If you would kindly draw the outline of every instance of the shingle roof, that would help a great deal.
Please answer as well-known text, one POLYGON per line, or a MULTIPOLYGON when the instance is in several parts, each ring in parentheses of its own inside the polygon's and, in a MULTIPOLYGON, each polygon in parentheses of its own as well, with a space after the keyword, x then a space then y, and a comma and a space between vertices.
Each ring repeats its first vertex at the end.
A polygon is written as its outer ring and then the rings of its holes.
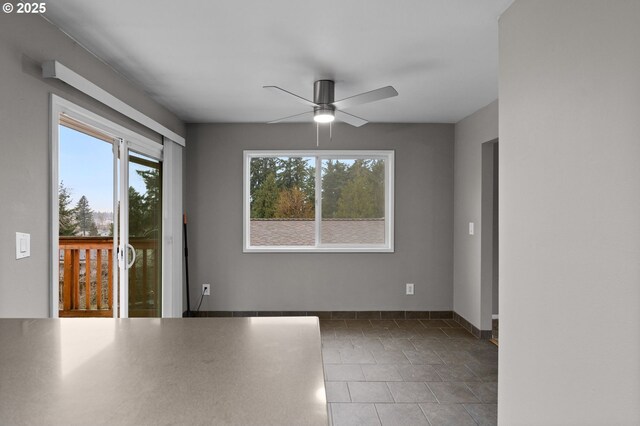
MULTIPOLYGON (((289 219, 277 220, 271 219, 267 220, 251 219, 251 246, 258 246, 313 246, 315 242, 315 220, 293 220, 289 219)), ((384 244, 385 238, 384 219, 340 220, 331 219, 321 221, 321 237, 322 243, 331 244, 384 244)))

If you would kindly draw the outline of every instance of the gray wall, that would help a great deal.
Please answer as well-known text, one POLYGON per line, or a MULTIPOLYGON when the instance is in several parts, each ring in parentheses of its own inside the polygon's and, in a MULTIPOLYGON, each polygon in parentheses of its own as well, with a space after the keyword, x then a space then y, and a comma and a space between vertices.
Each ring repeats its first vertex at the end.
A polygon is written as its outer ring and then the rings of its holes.
POLYGON ((0 224, 0 317, 44 317, 49 315, 50 272, 50 185, 49 94, 54 93, 156 140, 160 140, 159 136, 144 129, 61 82, 42 79, 40 65, 45 60, 56 59, 126 102, 178 133, 184 134, 184 125, 176 116, 151 100, 121 77, 38 15, 2 14, 0 16, 0 130, 0 145, 2 149, 0 156, 0 224), (16 231, 31 233, 31 258, 15 260, 15 235, 16 231))
POLYGON ((481 320, 481 281, 482 227, 481 219, 482 213, 482 143, 498 138, 498 101, 495 101, 455 124, 455 128, 454 227, 454 310, 479 329, 484 330, 491 330, 490 316, 481 320), (475 235, 469 235, 468 231, 470 221, 475 224, 475 235))
POLYGON ((499 423, 503 425, 640 425, 640 48, 640 1, 573 1, 517 1, 500 19, 500 273, 499 423))
POLYGON ((202 310, 452 310, 453 135, 453 125, 393 124, 369 124, 360 128, 339 124, 334 127, 333 140, 322 134, 321 149, 395 149, 395 253, 242 253, 242 155, 244 149, 316 149, 315 124, 270 124, 188 125, 187 174, 187 202, 189 218, 190 273, 193 305, 204 281, 212 283, 212 296, 204 299, 202 310), (415 296, 405 296, 405 283, 415 283, 415 296))

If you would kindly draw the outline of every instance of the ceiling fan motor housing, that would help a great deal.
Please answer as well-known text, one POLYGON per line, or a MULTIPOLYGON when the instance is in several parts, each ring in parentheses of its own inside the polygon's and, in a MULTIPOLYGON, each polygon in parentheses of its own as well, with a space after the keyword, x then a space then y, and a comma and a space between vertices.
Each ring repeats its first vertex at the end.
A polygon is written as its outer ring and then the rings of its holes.
POLYGON ((325 115, 323 114, 333 115, 335 108, 332 104, 334 101, 334 81, 330 80, 319 80, 314 82, 314 103, 318 104, 318 106, 314 107, 314 115, 325 115))
POLYGON ((326 104, 330 104, 334 102, 334 81, 330 80, 319 80, 314 82, 314 103, 321 105, 326 104))

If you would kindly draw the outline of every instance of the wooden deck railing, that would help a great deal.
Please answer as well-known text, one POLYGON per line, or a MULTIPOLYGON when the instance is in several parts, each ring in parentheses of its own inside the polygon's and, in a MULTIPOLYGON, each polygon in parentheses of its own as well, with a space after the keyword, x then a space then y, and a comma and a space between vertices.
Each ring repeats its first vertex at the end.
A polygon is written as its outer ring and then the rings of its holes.
POLYGON ((143 239, 131 238, 130 242, 136 251, 136 260, 132 265, 129 271, 129 317, 159 317, 161 313, 161 295, 160 291, 161 287, 159 282, 160 272, 158 269, 160 265, 160 257, 159 241, 154 239, 143 239))
MULTIPOLYGON (((109 237, 59 237, 60 289, 59 317, 89 316, 94 317, 111 317, 113 313, 113 239, 109 237)), ((153 311, 159 310, 160 293, 153 288, 157 272, 158 242, 154 240, 132 239, 131 243, 136 250, 137 258, 129 271, 129 283, 130 315, 143 316, 155 316, 153 311)))

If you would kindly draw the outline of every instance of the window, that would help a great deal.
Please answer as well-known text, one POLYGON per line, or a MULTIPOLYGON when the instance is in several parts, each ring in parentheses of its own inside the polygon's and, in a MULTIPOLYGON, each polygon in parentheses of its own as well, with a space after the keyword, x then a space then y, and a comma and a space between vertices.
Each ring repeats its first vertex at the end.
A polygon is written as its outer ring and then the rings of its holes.
POLYGON ((244 151, 244 252, 292 251, 351 252, 393 252, 393 151, 244 151))

